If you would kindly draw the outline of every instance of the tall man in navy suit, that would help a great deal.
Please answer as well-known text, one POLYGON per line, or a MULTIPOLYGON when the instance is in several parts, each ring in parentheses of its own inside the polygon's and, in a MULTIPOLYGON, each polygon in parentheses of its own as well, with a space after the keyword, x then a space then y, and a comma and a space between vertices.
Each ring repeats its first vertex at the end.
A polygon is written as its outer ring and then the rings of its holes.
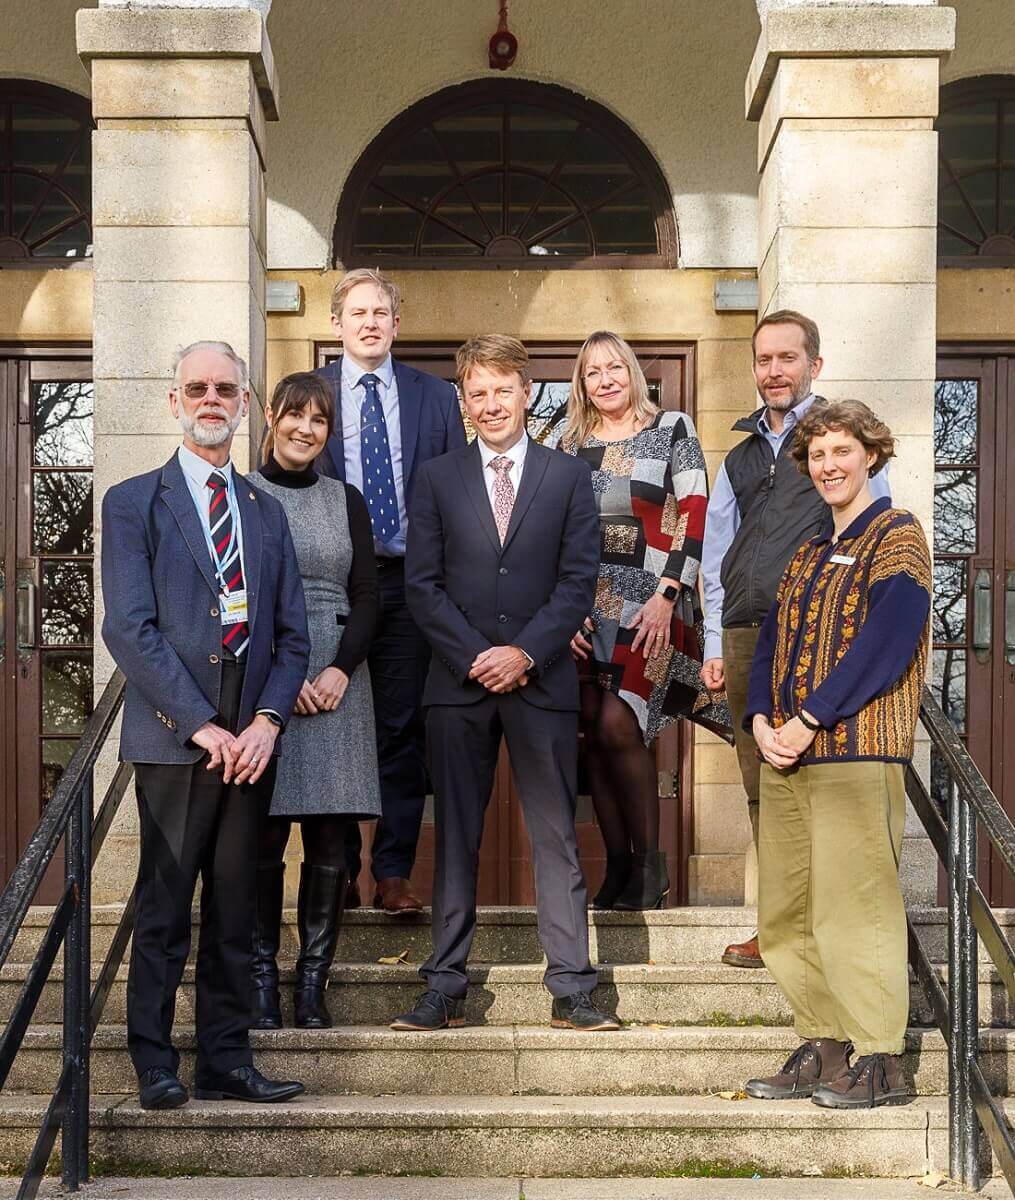
POLYGON ((413 1010, 392 1023, 395 1029, 433 1030, 462 1024, 467 983, 466 964, 475 928, 479 847, 501 741, 505 737, 531 842, 539 933, 548 964, 543 979, 553 998, 552 1025, 585 1030, 617 1029, 617 1020, 597 1010, 590 997, 598 979, 589 959, 586 885, 579 862, 575 826, 579 688, 569 642, 592 608, 600 553, 599 524, 588 466, 581 460, 531 442, 524 427, 531 386, 528 355, 521 341, 491 334, 464 344, 456 359, 465 408, 479 435, 473 444, 420 467, 409 534, 406 577, 409 606, 435 651, 425 689, 429 759, 436 800, 436 866, 433 899, 433 953, 420 970, 428 986, 413 1010))
MULTIPOLYGON (((391 359, 391 345, 399 330, 400 293, 396 285, 374 269, 350 271, 333 290, 331 323, 343 342, 343 357, 319 371, 334 385, 340 420, 318 462, 318 470, 352 484, 364 494, 373 524, 378 571, 381 618, 368 660, 376 721, 382 812, 373 840, 372 867, 377 886, 374 904, 395 915, 420 911, 422 904, 409 885, 422 818, 426 790, 425 745, 421 698, 430 652, 406 605, 404 569, 407 525, 412 518, 414 489, 419 467, 430 459, 467 444, 455 386, 391 359)), ((359 875, 358 827, 353 827, 349 878, 359 875)))
POLYGON ((229 456, 233 436, 249 405, 246 365, 226 343, 198 341, 178 354, 168 404, 183 429, 183 444, 163 467, 120 483, 105 493, 102 510, 103 639, 127 680, 120 746, 121 759, 134 762, 140 822, 140 857, 127 1002, 128 1044, 144 1108, 175 1108, 187 1102, 188 1093, 177 1077, 179 1056, 170 1042, 176 996, 191 944, 191 910, 197 877, 202 879, 200 939, 196 964, 197 1097, 266 1102, 283 1101, 304 1091, 301 1083, 267 1080, 253 1065, 248 1035, 258 808, 271 793, 278 736, 294 706, 308 667, 309 644, 303 591, 289 528, 281 505, 234 471, 229 456))

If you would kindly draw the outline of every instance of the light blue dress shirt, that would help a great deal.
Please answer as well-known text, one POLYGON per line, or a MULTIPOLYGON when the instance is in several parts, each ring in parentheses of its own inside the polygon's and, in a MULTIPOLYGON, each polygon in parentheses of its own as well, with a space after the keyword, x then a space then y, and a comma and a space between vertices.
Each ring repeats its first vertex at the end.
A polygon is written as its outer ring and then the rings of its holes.
POLYGON ((366 393, 360 379, 370 372, 378 378, 378 389, 385 420, 399 513, 399 531, 391 540, 385 543, 375 540, 375 552, 382 557, 404 556, 406 544, 406 513, 398 390, 391 355, 372 372, 356 363, 346 352, 342 359, 341 384, 341 416, 346 474, 346 481, 363 494, 362 462, 360 438, 361 412, 366 393))
MULTIPOLYGON (((739 508, 724 462, 718 472, 707 507, 701 569, 705 610, 705 632, 704 659, 722 658, 722 615, 724 592, 720 577, 723 560, 733 541, 740 524, 739 508)), ((768 422, 766 409, 758 420, 758 431, 771 447, 774 461, 785 442, 795 431, 800 421, 814 402, 816 396, 812 393, 785 414, 782 431, 774 431, 768 422)), ((890 496, 887 464, 870 481, 870 490, 874 499, 890 496)))

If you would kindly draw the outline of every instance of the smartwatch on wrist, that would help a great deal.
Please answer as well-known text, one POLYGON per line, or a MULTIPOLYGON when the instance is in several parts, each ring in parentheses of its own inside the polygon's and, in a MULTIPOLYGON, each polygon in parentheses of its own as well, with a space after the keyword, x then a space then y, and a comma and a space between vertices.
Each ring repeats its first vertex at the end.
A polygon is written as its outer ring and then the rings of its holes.
POLYGON ((679 595, 679 587, 671 584, 661 584, 657 589, 657 594, 661 595, 666 600, 670 602, 675 602, 679 595))

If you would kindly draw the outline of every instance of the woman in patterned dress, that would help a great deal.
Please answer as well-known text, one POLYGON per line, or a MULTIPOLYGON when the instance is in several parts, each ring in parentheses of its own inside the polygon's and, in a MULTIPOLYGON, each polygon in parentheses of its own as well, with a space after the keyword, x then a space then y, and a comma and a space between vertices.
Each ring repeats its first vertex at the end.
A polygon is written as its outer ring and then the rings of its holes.
POLYGON ((585 459, 592 469, 602 534, 601 562, 594 610, 571 644, 581 672, 582 724, 594 807, 607 852, 607 874, 592 906, 633 911, 661 907, 669 888, 664 852, 659 851, 659 811, 657 771, 652 744, 660 731, 682 715, 730 739, 730 715, 724 698, 707 693, 699 679, 703 634, 697 583, 707 497, 706 465, 693 425, 686 413, 662 411, 650 400, 646 379, 629 345, 614 333, 596 332, 586 340, 575 363, 566 421, 557 441, 560 449, 585 459))

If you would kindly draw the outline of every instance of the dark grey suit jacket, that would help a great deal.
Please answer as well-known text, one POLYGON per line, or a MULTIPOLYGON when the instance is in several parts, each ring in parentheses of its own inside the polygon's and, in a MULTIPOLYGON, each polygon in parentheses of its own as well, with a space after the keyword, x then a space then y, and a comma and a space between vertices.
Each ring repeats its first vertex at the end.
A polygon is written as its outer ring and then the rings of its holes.
POLYGON ((536 666, 519 694, 536 707, 572 711, 578 708, 577 670, 569 649, 570 640, 593 607, 600 552, 600 529, 589 469, 585 461, 530 441, 506 539, 501 546, 483 477, 483 468, 477 443, 422 464, 418 471, 406 554, 406 594, 411 613, 434 652, 422 702, 426 705, 473 704, 489 693, 467 675, 476 655, 494 645, 517 645, 532 657, 536 666))
MULTIPOLYGON (((102 507, 102 583, 105 612, 102 630, 104 641, 127 680, 120 748, 122 760, 150 763, 187 763, 197 761, 205 751, 188 740, 197 729, 217 715, 221 683, 222 628, 218 614, 218 590, 204 532, 176 453, 163 468, 118 483, 105 494, 102 507)), ((303 590, 287 518, 278 502, 235 473, 235 489, 241 515, 250 633, 240 711, 241 730, 259 709, 272 709, 287 721, 306 675, 310 650, 303 590)))

